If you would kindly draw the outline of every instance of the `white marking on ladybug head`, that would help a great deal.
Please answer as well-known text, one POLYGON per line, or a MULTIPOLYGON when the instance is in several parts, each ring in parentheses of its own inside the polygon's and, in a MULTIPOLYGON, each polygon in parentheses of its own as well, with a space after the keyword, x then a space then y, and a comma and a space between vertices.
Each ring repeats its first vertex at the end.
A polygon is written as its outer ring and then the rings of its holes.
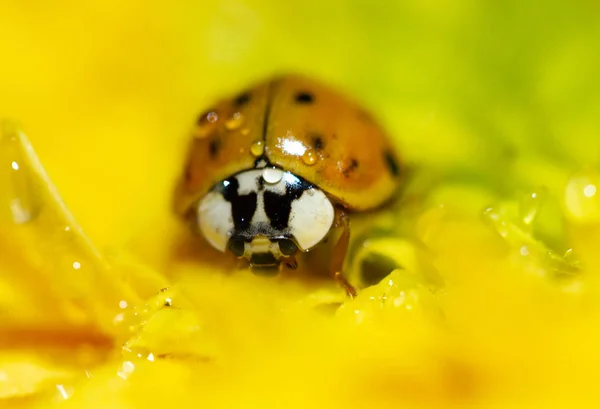
POLYGON ((313 247, 321 241, 328 233, 332 226, 334 218, 334 208, 327 196, 320 190, 312 188, 303 193, 300 197, 292 202, 289 223, 290 231, 300 248, 305 251, 313 247))
POLYGON ((226 250, 228 241, 234 228, 234 224, 232 216, 232 206, 219 192, 211 191, 203 198, 197 210, 198 224, 203 235, 210 244, 217 249, 223 252, 226 250))

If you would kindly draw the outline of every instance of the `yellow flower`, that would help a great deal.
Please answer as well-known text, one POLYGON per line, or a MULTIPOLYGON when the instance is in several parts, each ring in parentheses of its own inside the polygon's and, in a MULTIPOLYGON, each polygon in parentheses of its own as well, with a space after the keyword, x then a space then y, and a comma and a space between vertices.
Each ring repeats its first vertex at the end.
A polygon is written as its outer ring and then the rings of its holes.
POLYGON ((159 407, 507 407, 596 407, 595 378, 600 338, 599 175, 600 141, 596 7, 592 4, 418 1, 392 2, 227 0, 214 2, 1 2, 0 7, 0 117, 18 119, 20 126, 7 121, 0 139, 0 407, 142 408, 159 407), (375 217, 353 219, 353 247, 347 263, 350 280, 374 280, 355 300, 346 300, 334 282, 307 275, 260 278, 234 266, 212 250, 198 247, 189 231, 170 211, 173 187, 182 170, 190 123, 211 101, 276 72, 297 71, 323 78, 360 98, 389 129, 412 170, 400 203, 375 217), (394 270, 383 279, 362 276, 365 266, 374 271, 394 270))

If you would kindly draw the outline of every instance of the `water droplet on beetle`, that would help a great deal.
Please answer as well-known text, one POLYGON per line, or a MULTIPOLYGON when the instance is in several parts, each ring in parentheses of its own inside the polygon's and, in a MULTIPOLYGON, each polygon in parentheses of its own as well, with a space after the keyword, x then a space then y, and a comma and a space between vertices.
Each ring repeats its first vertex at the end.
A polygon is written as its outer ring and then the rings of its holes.
POLYGON ((209 123, 215 123, 219 118, 218 114, 216 112, 212 111, 213 112, 209 112, 206 116, 206 118, 209 123))
POLYGON ((252 143, 250 150, 253 156, 258 157, 260 157, 264 152, 264 142, 261 140, 257 140, 252 143))
POLYGON ((235 112, 232 117, 228 119, 225 123, 225 127, 228 131, 232 131, 237 129, 241 127, 244 121, 244 116, 239 112, 235 112))
POLYGON ((314 165, 317 161, 317 155, 311 150, 307 150, 302 156, 302 160, 304 164, 310 166, 314 165))
POLYGON ((281 169, 273 168, 265 168, 263 171, 263 179, 268 183, 272 184, 277 183, 281 180, 283 176, 283 172, 281 169))

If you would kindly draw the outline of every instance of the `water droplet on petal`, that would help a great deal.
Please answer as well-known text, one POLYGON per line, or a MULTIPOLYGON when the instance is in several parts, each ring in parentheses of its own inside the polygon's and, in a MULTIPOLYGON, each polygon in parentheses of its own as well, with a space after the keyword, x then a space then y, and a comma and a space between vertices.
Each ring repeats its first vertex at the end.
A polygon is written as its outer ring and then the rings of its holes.
POLYGON ((505 238, 510 234, 510 228, 504 216, 498 210, 493 207, 488 207, 483 213, 484 220, 493 226, 500 235, 505 238))
POLYGON ((596 223, 600 222, 600 195, 597 194, 597 188, 600 184, 600 178, 593 172, 582 172, 573 176, 568 182, 565 190, 565 194, 564 198, 567 211, 567 216, 573 221, 584 223, 596 223))
POLYGON ((132 374, 135 369, 135 365, 133 362, 129 361, 124 361, 120 369, 117 373, 118 376, 124 379, 126 379, 132 374))
POLYGON ((56 384, 56 388, 58 392, 60 400, 67 400, 72 395, 73 391, 71 387, 66 386, 62 384, 56 384))
POLYGON ((2 128, 2 134, 0 137, 0 186, 4 187, 0 193, 0 201, 3 202, 2 207, 6 206, 11 218, 14 223, 21 224, 31 221, 39 212, 41 204, 36 189, 31 167, 26 161, 26 153, 22 145, 19 140, 20 131, 16 125, 9 122, 4 122, 2 128))
POLYGON ((240 128, 244 121, 244 116, 239 112, 235 112, 232 117, 228 119, 225 123, 225 128, 230 131, 240 128))
POLYGON ((530 226, 535 220, 538 215, 547 193, 543 190, 531 193, 527 195, 522 199, 520 209, 520 217, 523 222, 526 226, 530 226))
POLYGON ((303 163, 309 166, 316 164, 317 160, 317 156, 312 150, 308 150, 302 155, 302 159, 303 163))
POLYGON ((257 140, 252 143, 250 150, 253 156, 258 157, 262 156, 264 152, 264 142, 261 140, 257 140))

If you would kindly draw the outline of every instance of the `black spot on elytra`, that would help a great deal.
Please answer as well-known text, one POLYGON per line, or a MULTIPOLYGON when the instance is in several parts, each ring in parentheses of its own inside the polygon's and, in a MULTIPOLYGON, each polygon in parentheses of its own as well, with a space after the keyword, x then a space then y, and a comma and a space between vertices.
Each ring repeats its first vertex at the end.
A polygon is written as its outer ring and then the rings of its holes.
POLYGON ((312 93, 304 91, 300 91, 302 92, 298 92, 295 96, 295 99, 296 103, 303 104, 310 104, 314 102, 314 96, 312 93))
POLYGON ((238 193, 239 183, 236 177, 228 179, 221 184, 219 190, 224 198, 232 204, 232 215, 235 229, 239 230, 248 229, 257 206, 257 194, 254 192, 241 196, 238 193))
POLYGON ((344 176, 344 177, 348 178, 350 175, 350 173, 357 169, 359 165, 359 162, 355 159, 351 159, 350 163, 342 172, 344 176))
POLYGON ((235 101, 235 105, 239 107, 245 105, 249 102, 251 98, 250 93, 244 93, 235 98, 234 103, 235 101))
POLYGON ((210 141, 209 146, 209 154, 211 158, 211 159, 215 159, 221 147, 221 140, 216 138, 210 141))
POLYGON ((288 227, 288 226, 292 203, 302 195, 304 191, 309 189, 311 186, 308 182, 301 180, 300 183, 294 184, 286 184, 286 193, 282 195, 269 191, 265 191, 263 195, 265 211, 270 221, 271 226, 275 229, 282 230, 288 227))
POLYGON ((322 150, 324 145, 323 139, 321 135, 319 134, 311 134, 310 136, 312 145, 315 150, 322 150))
POLYGON ((389 172, 395 177, 399 176, 400 169, 398 164, 392 152, 386 150, 385 152, 384 150, 384 159, 388 168, 389 172))

